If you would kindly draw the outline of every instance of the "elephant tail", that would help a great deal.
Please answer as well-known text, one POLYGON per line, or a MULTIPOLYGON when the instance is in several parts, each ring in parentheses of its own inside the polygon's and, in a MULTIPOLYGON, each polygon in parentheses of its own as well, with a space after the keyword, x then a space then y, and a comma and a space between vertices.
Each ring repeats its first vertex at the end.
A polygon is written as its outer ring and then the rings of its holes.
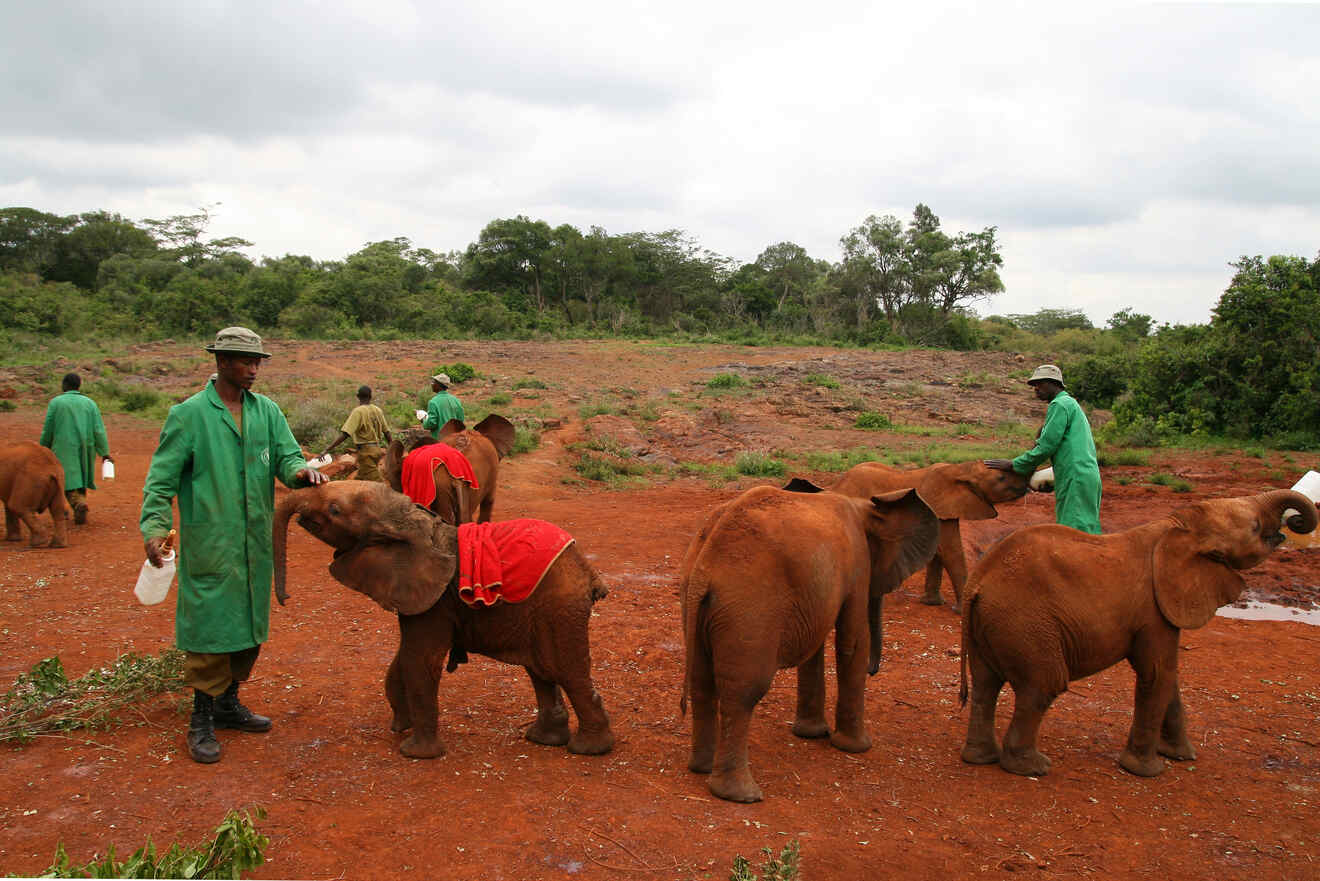
POLYGON ((971 621, 980 593, 972 589, 964 600, 961 623, 959 706, 965 708, 968 698, 968 668, 967 655, 970 644, 970 635, 971 621))
POLYGON ((51 509, 53 515, 58 512, 63 502, 63 487, 62 478, 56 474, 47 478, 45 490, 38 500, 35 512, 39 514, 51 509))
POLYGON ((592 605, 608 596, 608 585, 594 568, 589 566, 590 578, 590 598, 592 605))

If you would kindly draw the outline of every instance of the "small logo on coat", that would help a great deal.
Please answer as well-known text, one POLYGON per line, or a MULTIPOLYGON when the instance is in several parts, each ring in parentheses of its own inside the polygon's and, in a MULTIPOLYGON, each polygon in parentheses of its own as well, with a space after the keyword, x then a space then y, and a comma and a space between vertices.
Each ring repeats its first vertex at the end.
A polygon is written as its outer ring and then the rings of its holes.
POLYGON ((270 465, 270 452, 268 447, 263 449, 260 456, 261 460, 264 465, 270 465))

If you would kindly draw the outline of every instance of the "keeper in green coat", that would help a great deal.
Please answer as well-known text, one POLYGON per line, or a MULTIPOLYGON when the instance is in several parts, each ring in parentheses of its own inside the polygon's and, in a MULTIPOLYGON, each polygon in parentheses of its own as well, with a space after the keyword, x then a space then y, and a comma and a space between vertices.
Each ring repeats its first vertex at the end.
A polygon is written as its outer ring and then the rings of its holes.
POLYGON ((433 437, 438 437, 441 428, 452 419, 464 420, 464 411, 461 401, 447 390, 451 382, 448 374, 440 373, 432 377, 432 390, 435 394, 428 404, 427 414, 422 426, 431 432, 433 437))
POLYGON ((1037 368, 1028 382, 1033 388, 1038 399, 1048 402, 1046 419, 1034 447, 1012 460, 994 459, 984 461, 987 466, 1030 476, 1043 461, 1050 460, 1053 468, 1056 522, 1092 534, 1102 533, 1099 517, 1101 481, 1094 442, 1089 422, 1080 405, 1066 390, 1060 368, 1047 364, 1037 368))
POLYGON ((263 360, 269 357, 259 336, 246 328, 232 327, 222 330, 205 350, 215 355, 216 373, 203 390, 170 409, 146 478, 140 524, 148 560, 158 567, 162 562, 162 545, 173 523, 172 500, 177 497, 179 511, 178 592, 176 610, 176 642, 186 654, 184 680, 195 692, 187 739, 190 757, 206 764, 220 760, 220 745, 213 730, 218 727, 260 732, 270 730, 272 720, 254 713, 238 701, 238 685, 248 678, 268 631, 273 569, 272 530, 275 477, 289 487, 320 484, 328 478, 308 466, 280 408, 270 399, 250 391, 263 360))
POLYGON ((106 432, 99 408, 94 401, 80 391, 81 379, 78 373, 68 373, 63 377, 61 394, 49 402, 39 444, 52 450, 63 466, 65 481, 65 495, 73 511, 75 524, 85 524, 88 515, 87 490, 95 488, 95 459, 98 454, 106 461, 111 461, 106 432))

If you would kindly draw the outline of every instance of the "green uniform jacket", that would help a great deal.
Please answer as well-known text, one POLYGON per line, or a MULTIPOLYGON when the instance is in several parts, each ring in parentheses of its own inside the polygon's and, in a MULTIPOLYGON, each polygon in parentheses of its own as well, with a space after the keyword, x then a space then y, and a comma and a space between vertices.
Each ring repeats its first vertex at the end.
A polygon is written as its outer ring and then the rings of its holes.
POLYGON ((212 381, 200 392, 170 409, 145 481, 140 527, 144 539, 165 536, 173 523, 171 500, 177 495, 180 521, 179 586, 176 613, 176 642, 181 649, 205 653, 225 653, 253 647, 267 640, 273 569, 272 530, 275 476, 289 487, 306 463, 279 407, 264 395, 246 392, 242 396, 242 437, 212 381))
POLYGON ((1100 534, 1099 510, 1101 495, 1101 482, 1095 447, 1089 423, 1079 404, 1065 391, 1061 391, 1048 405, 1046 419, 1035 447, 1013 460, 1013 469, 1020 474, 1029 475, 1044 461, 1052 459, 1056 518, 1057 523, 1093 534, 1100 534))
POLYGON ((431 432, 434 437, 438 436, 439 430, 451 419, 464 420, 464 412, 461 402, 453 395, 445 391, 441 391, 432 398, 428 404, 426 419, 422 426, 431 432))
POLYGON ((39 443, 52 450, 63 466, 65 477, 65 490, 95 489, 95 459, 97 455, 105 456, 110 452, 102 418, 96 403, 78 390, 69 390, 52 399, 49 404, 39 443))

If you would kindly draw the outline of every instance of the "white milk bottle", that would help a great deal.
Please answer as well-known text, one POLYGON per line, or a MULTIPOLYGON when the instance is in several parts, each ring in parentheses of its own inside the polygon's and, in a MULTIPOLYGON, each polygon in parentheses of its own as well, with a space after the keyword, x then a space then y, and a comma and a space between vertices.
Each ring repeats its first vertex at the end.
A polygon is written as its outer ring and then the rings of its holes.
POLYGON ((162 564, 159 568, 152 565, 149 559, 144 561, 134 589, 135 596, 143 605, 153 605, 162 602, 166 597, 176 571, 175 554, 173 547, 176 531, 171 529, 162 548, 162 564))
POLYGON ((104 458, 102 464, 101 475, 102 479, 108 480, 115 478, 115 467, 113 461, 108 458, 104 458))
MULTIPOLYGON (((1320 474, 1315 471, 1308 471, 1291 489, 1298 492, 1314 501, 1320 501, 1320 474)), ((1281 530, 1285 538, 1284 546, 1292 548, 1307 548, 1320 544, 1320 528, 1308 534, 1295 534, 1285 526, 1281 530)), ((1287 509, 1282 516, 1284 521, 1298 512, 1292 509, 1287 509)))

